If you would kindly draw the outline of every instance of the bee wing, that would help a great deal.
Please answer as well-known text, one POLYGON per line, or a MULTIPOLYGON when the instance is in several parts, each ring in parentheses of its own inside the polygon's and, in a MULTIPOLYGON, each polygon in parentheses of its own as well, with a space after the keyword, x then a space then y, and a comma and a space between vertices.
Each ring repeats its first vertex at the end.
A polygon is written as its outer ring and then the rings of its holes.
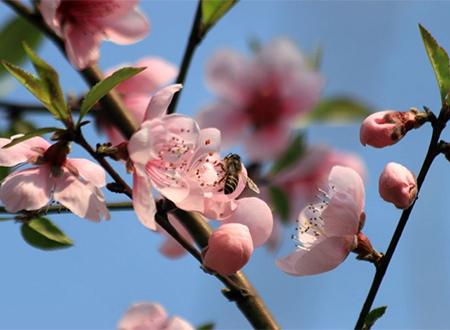
POLYGON ((260 193, 260 190, 254 181, 249 177, 247 177, 247 179, 246 186, 253 191, 258 194, 260 193))

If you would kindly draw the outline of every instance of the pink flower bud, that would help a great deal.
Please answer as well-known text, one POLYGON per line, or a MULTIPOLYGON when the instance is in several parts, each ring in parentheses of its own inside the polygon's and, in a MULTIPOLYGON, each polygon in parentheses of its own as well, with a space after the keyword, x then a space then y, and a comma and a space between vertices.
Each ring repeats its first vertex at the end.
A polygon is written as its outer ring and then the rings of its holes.
POLYGON ((248 227, 244 225, 236 223, 229 223, 220 226, 217 230, 213 232, 208 241, 208 245, 203 252, 203 265, 207 268, 216 272, 224 276, 233 274, 242 268, 248 261, 253 251, 253 242, 248 227))
POLYGON ((415 200, 417 193, 417 184, 416 179, 413 173, 405 167, 397 163, 391 162, 386 165, 379 179, 379 191, 380 195, 385 201, 393 203, 397 208, 404 209, 408 208, 415 200))
POLYGON ((367 144, 374 147, 380 148, 397 143, 408 131, 420 125, 416 118, 418 111, 412 108, 411 110, 406 112, 388 111, 377 112, 367 117, 362 123, 360 130, 360 141, 364 146, 367 144))

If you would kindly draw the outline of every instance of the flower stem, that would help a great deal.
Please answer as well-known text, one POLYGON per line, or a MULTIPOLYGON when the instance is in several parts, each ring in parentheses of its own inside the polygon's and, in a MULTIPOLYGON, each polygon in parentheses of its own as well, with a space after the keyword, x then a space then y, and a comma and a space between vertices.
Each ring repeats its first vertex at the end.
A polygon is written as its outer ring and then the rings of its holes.
MULTIPOLYGON (((236 296, 234 300, 240 309, 245 315, 254 328, 263 329, 279 329, 279 327, 255 290, 250 284, 243 274, 239 273, 228 278, 223 278, 216 275, 221 281, 225 283, 231 292, 236 292, 236 281, 240 282, 238 286, 241 293, 236 296)), ((136 130, 137 126, 130 117, 127 111, 123 106, 119 97, 113 93, 110 92, 101 100, 102 108, 107 109, 111 119, 125 137, 129 139, 136 130)), ((55 33, 46 26, 41 16, 31 11, 19 1, 15 0, 4 0, 6 4, 19 14, 37 27, 52 40, 53 40, 65 55, 64 42, 55 33)), ((198 33, 199 20, 201 19, 201 3, 199 2, 196 15, 189 40, 183 60, 182 66, 177 81, 184 82, 185 77, 195 49, 201 40, 198 33)), ((83 78, 91 87, 98 83, 102 78, 101 72, 94 65, 84 70, 79 71, 83 78)), ((113 178, 117 182, 118 177, 113 176, 115 172, 106 160, 98 154, 91 148, 86 150, 103 166, 113 178)), ((208 226, 202 217, 192 216, 190 226, 201 228, 202 227, 208 226)), ((195 241, 203 243, 208 241, 208 235, 203 231, 198 231, 197 236, 193 237, 195 241)), ((169 110, 173 112, 175 108, 177 97, 175 97, 169 110)), ((164 226, 162 222, 161 226, 170 233, 170 228, 164 226)), ((131 190, 126 194, 131 197, 131 190)), ((121 184, 121 178, 118 183, 121 184)))
MULTIPOLYGON (((372 307, 374 301, 382 282, 384 276, 387 270, 392 257, 398 244, 404 229, 408 221, 410 215, 417 200, 410 207, 402 212, 396 229, 392 237, 386 253, 381 259, 377 266, 373 281, 365 301, 362 307, 359 317, 355 326, 355 329, 363 329, 365 321, 372 307)), ((443 109, 437 119, 432 121, 433 130, 428 149, 417 179, 418 194, 420 191, 421 187, 435 157, 439 154, 439 149, 438 142, 441 134, 446 124, 447 119, 445 114, 447 110, 443 109)))
MULTIPOLYGON (((197 47, 200 43, 202 39, 200 35, 201 11, 201 1, 198 1, 195 17, 192 25, 190 34, 187 45, 185 50, 180 69, 176 82, 180 84, 184 84, 185 79, 192 59, 195 51, 197 47)), ((175 94, 169 107, 167 111, 167 115, 173 113, 176 111, 176 107, 182 90, 181 90, 175 94)))

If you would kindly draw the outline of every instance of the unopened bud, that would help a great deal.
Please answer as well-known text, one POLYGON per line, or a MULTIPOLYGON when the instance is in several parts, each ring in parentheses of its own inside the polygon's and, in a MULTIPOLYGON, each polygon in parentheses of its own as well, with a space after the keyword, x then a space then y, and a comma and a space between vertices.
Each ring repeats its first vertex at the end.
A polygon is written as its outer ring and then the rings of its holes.
POLYGON ((385 201, 393 203, 397 208, 404 209, 408 208, 414 201, 417 195, 417 183, 414 174, 407 168, 397 163, 391 162, 386 165, 379 179, 379 191, 380 195, 385 201))
POLYGON ((381 148, 387 146, 397 143, 408 131, 414 128, 420 127, 424 121, 423 117, 427 115, 426 113, 419 113, 417 109, 411 109, 410 111, 404 112, 392 111, 388 110, 388 111, 377 112, 369 116, 362 122, 360 130, 360 140, 363 145, 369 145, 377 148, 381 148))
POLYGON ((244 225, 236 223, 229 223, 220 226, 217 230, 212 233, 208 241, 208 245, 203 252, 203 265, 208 269, 216 272, 224 276, 230 275, 241 269, 248 261, 253 251, 253 242, 248 227, 244 225))

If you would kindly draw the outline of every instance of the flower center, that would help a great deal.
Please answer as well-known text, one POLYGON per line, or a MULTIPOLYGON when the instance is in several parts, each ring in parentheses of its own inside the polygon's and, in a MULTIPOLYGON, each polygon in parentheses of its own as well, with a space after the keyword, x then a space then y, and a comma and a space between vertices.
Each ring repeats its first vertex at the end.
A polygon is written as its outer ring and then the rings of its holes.
POLYGON ((262 87, 254 92, 250 99, 250 101, 247 105, 245 111, 252 121, 255 130, 268 126, 272 126, 278 122, 282 115, 282 98, 280 98, 280 94, 275 84, 271 83, 269 86, 262 87))

